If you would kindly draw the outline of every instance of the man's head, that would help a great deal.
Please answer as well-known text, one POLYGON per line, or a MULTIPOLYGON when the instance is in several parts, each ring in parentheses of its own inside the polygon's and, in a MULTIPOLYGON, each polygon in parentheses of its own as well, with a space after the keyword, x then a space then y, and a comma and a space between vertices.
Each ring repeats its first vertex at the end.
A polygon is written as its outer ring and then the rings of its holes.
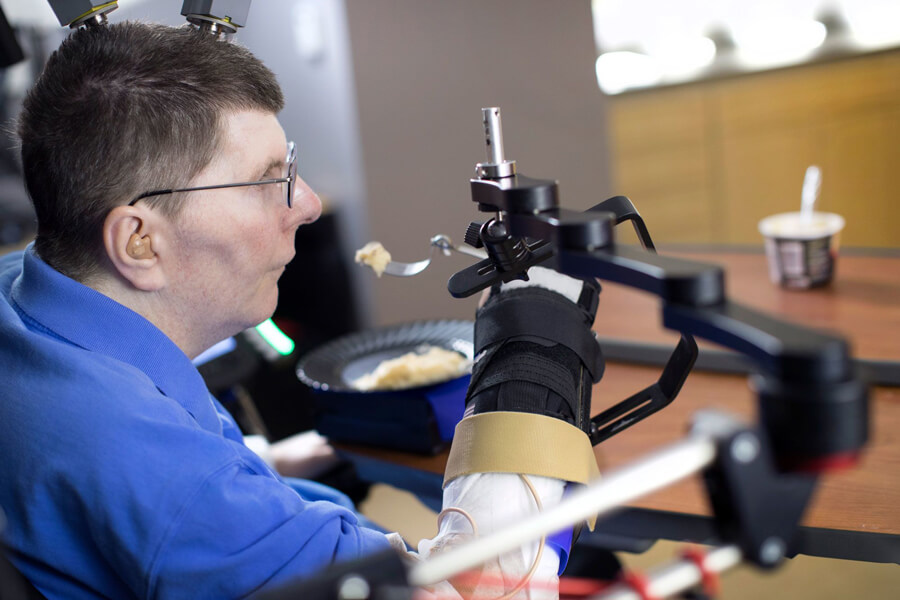
MULTIPOLYGON (((106 262, 102 229, 109 210, 149 190, 186 187, 214 158, 223 138, 225 115, 246 109, 274 115, 283 107, 283 95, 272 72, 244 48, 187 28, 176 28, 136 23, 125 23, 76 31, 51 56, 40 78, 26 99, 18 125, 25 181, 38 217, 37 253, 58 270, 82 282, 92 278, 106 262)), ((184 204, 180 198, 164 196, 143 201, 174 217, 184 204)))
POLYGON ((293 253, 296 228, 319 217, 321 202, 299 177, 293 179, 293 209, 287 204, 286 183, 263 183, 286 178, 288 143, 275 115, 284 102, 274 75, 245 49, 194 30, 127 23, 73 33, 51 57, 40 79, 26 100, 19 126, 26 183, 38 216, 37 252, 45 262, 147 317, 190 356, 272 315, 278 299, 277 281, 293 253), (213 189, 150 196, 131 202, 149 191, 200 187, 213 189))

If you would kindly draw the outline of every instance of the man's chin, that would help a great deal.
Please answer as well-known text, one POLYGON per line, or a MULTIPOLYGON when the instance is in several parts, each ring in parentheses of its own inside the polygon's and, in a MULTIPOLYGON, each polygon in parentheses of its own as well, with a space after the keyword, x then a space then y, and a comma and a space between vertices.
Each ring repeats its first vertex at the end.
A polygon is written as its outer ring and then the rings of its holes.
POLYGON ((253 313, 241 321, 242 326, 238 332, 257 326, 272 317, 277 307, 278 291, 276 286, 274 293, 271 294, 271 298, 267 300, 263 306, 262 302, 253 313))
POLYGON ((272 317, 276 310, 278 304, 279 290, 275 285, 271 298, 267 304, 266 308, 261 312, 262 319, 256 323, 258 324, 272 317))

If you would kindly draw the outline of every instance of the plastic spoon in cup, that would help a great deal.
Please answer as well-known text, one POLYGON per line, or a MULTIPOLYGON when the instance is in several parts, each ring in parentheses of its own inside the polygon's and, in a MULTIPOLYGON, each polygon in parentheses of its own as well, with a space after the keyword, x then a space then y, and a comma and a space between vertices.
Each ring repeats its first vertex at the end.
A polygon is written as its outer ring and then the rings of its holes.
POLYGON ((812 220, 815 204, 817 200, 821 184, 821 172, 818 166, 812 165, 807 168, 804 179, 801 196, 801 221, 809 224, 812 220))

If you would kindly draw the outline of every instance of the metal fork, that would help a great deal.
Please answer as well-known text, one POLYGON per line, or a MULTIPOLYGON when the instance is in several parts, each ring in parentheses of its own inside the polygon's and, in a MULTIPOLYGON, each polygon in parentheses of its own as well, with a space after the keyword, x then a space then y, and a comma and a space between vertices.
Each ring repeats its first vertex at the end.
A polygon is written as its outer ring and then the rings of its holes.
POLYGON ((470 248, 463 246, 455 246, 447 235, 439 234, 432 237, 430 241, 430 253, 429 257, 423 260, 415 262, 407 263, 391 261, 385 266, 384 273, 394 276, 405 277, 413 276, 422 272, 430 265, 436 249, 446 256, 450 256, 452 250, 453 251, 483 259, 487 257, 485 251, 470 248))

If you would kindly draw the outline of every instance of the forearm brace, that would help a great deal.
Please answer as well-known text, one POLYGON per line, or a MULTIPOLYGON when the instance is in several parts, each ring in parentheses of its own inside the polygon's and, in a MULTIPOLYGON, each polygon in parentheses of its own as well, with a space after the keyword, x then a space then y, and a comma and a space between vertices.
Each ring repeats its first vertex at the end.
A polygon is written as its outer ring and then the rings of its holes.
POLYGON ((458 476, 478 472, 508 472, 540 475, 583 484, 599 475, 589 438, 591 385, 602 377, 604 364, 598 343, 590 329, 599 300, 599 284, 591 280, 585 284, 577 304, 554 292, 542 288, 530 287, 495 293, 478 312, 475 327, 475 345, 476 359, 466 401, 466 418, 458 425, 445 476, 445 484, 458 476))
POLYGON ((590 434, 590 386, 602 376, 604 364, 599 346, 590 328, 596 311, 599 295, 599 284, 585 284, 577 305, 556 293, 540 288, 524 288, 493 295, 478 313, 475 326, 475 346, 476 360, 467 396, 467 414, 501 411, 509 411, 539 414, 563 420, 590 434))

